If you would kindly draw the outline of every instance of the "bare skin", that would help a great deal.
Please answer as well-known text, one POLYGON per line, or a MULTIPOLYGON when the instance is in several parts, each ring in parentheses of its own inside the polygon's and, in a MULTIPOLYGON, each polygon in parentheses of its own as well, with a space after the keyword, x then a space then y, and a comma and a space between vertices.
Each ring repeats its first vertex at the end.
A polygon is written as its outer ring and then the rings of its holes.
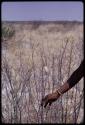
POLYGON ((43 98, 41 102, 41 106, 44 106, 45 107, 49 104, 50 105, 59 98, 60 95, 63 94, 73 87, 74 85, 78 83, 78 82, 84 75, 83 71, 84 61, 82 61, 79 67, 75 70, 67 81, 67 82, 62 85, 58 90, 55 90, 57 91, 51 94, 46 95, 45 98, 43 98))
MULTIPOLYGON (((49 104, 50 105, 60 97, 60 95, 56 90, 56 92, 46 95, 45 98, 43 98, 41 102, 41 106, 44 106, 45 107, 49 104)), ((63 94, 69 90, 70 88, 68 83, 63 83, 65 84, 61 86, 60 89, 58 89, 61 94, 63 94)))

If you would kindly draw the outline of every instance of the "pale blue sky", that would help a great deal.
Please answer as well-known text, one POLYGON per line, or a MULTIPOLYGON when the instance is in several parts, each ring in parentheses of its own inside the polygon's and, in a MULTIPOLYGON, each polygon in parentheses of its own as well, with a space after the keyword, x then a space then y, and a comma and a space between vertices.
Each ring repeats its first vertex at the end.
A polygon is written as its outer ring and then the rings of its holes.
POLYGON ((55 1, 57 2, 3 2, 1 8, 2 20, 15 21, 22 21, 39 20, 45 20, 49 21, 62 20, 66 20, 73 21, 71 20, 75 21, 73 20, 79 21, 83 21, 83 3, 81 2, 69 2, 71 1, 65 2, 59 2, 55 1))

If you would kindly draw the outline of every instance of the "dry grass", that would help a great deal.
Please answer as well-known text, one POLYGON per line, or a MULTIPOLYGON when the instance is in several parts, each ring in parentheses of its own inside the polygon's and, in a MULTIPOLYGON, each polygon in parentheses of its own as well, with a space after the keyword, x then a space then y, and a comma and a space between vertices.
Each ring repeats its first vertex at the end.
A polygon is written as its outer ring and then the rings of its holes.
MULTIPOLYGON (((11 25, 13 26, 15 30, 15 34, 12 39, 6 41, 7 46, 5 48, 3 43, 2 45, 2 62, 7 63, 3 60, 6 59, 11 71, 14 89, 16 91, 20 84, 20 83, 24 84, 24 80, 26 81, 27 78, 26 73, 28 69, 32 69, 31 74, 30 81, 31 82, 25 86, 28 86, 30 85, 29 90, 25 90, 27 89, 27 87, 24 89, 24 95, 20 95, 23 96, 23 102, 21 99, 20 105, 22 104, 22 117, 20 122, 27 123, 34 122, 41 123, 40 118, 41 120, 41 109, 39 109, 40 101, 42 97, 42 79, 43 81, 43 86, 45 89, 44 95, 45 93, 45 95, 51 92, 53 87, 53 83, 55 80, 54 89, 60 84, 61 84, 60 81, 65 81, 68 77, 68 73, 69 57, 72 56, 71 59, 71 63, 69 75, 78 67, 80 63, 83 58, 83 48, 82 50, 83 44, 83 25, 84 24, 75 22, 76 23, 67 23, 63 22, 59 24, 57 23, 49 23, 43 24, 45 23, 38 23, 35 27, 35 23, 18 23, 16 22, 11 25), (61 70, 62 74, 62 78, 59 82, 58 76, 59 72, 58 73, 59 60, 62 58, 63 63, 61 70), (63 58, 62 57, 62 54, 67 41, 68 41, 63 58), (32 93, 31 97, 29 95, 30 91, 32 93), (72 48, 72 55, 70 55, 71 50, 72 48), (46 66, 48 71, 46 71, 45 72, 46 66), (29 101, 30 97, 31 99, 33 100, 29 101), (53 60, 54 58, 54 62, 53 64, 53 60), (27 91, 26 95, 25 91, 27 91), (54 71, 54 76, 53 74, 54 71), (28 112, 26 111, 29 110, 28 112)), ((64 122, 65 124, 65 120, 61 121, 61 115, 62 113, 57 109, 55 109, 52 115, 52 109, 50 109, 50 110, 47 114, 46 118, 43 118, 43 122, 60 123, 64 122), (55 114, 57 110, 58 114, 55 114)), ((66 122, 67 123, 74 123, 73 117, 73 109, 72 104, 74 107, 75 93, 75 87, 70 91, 69 92, 68 109, 71 109, 67 112, 69 117, 66 122)), ((78 86, 76 104, 80 101, 80 99, 79 94, 83 87, 83 82, 81 79, 80 84, 76 85, 78 86)), ((64 101, 62 101, 64 112, 66 109, 66 94, 65 94, 62 99, 64 101)), ((9 118, 4 115, 5 111, 3 109, 3 115, 6 121, 6 122, 10 123, 11 116, 9 114, 9 118)), ((4 109, 6 105, 6 99, 2 98, 2 103, 4 109)), ((60 100, 53 105, 54 110, 56 105, 60 104, 60 100)), ((7 95, 3 91, 5 90, 3 89, 2 88, 3 95, 7 95)), ((5 83, 2 79, 2 84, 5 85, 5 83)), ((44 114, 43 116, 45 117, 46 110, 45 112, 44 110, 44 114)), ((10 105, 8 102, 9 108, 10 110, 10 105)), ((10 90, 10 87, 8 87, 8 90, 10 90)), ((17 97, 19 96, 20 92, 19 92, 17 97)), ((61 109, 61 104, 59 108, 61 109)), ((8 92, 10 95, 9 91, 8 92)))

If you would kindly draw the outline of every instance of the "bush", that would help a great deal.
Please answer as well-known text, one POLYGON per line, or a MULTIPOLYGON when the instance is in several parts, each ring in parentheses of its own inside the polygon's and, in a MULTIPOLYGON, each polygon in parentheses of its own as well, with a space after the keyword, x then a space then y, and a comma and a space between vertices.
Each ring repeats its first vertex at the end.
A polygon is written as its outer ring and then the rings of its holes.
POLYGON ((13 37, 15 33, 15 31, 13 27, 11 26, 4 26, 3 24, 2 29, 2 39, 8 39, 13 37))

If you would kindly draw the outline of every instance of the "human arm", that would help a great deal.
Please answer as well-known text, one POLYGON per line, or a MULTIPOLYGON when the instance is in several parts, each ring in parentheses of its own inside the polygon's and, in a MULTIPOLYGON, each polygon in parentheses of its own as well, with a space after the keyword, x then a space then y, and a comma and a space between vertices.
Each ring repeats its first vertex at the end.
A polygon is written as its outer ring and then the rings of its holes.
POLYGON ((67 81, 61 86, 55 91, 57 92, 54 92, 45 96, 46 97, 42 99, 41 105, 45 107, 49 104, 50 106, 52 103, 52 102, 56 101, 60 96, 69 90, 76 84, 79 82, 77 81, 81 81, 80 80, 84 74, 83 73, 83 68, 84 62, 83 60, 79 67, 75 70, 67 81))

